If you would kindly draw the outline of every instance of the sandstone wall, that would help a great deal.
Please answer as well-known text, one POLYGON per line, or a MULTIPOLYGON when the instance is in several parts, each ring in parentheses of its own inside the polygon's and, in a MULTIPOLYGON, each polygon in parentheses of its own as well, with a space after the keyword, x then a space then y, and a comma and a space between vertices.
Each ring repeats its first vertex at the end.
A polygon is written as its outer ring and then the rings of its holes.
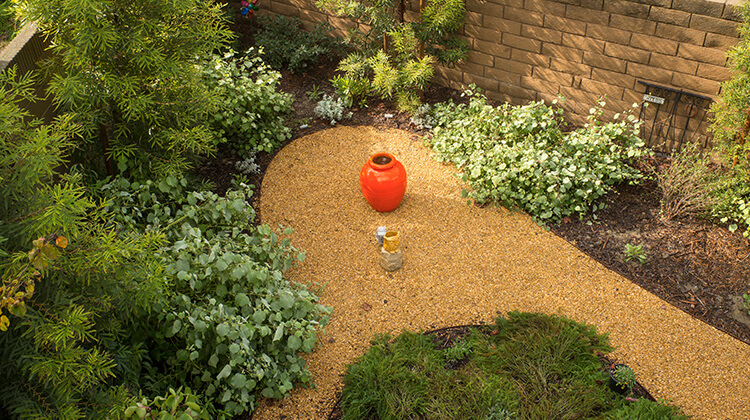
MULTIPOLYGON (((737 27, 741 19, 735 7, 739 0, 716 1, 696 0, 467 0, 466 23, 461 34, 472 46, 468 59, 458 66, 437 68, 437 82, 459 89, 472 83, 481 87, 489 98, 519 104, 535 100, 551 100, 559 95, 565 98, 564 106, 573 122, 582 123, 595 101, 605 96, 607 116, 630 108, 633 103, 640 105, 635 110, 645 123, 642 133, 655 147, 670 151, 685 141, 697 142, 702 146, 709 146, 707 106, 720 93, 720 82, 731 77, 727 64, 726 51, 738 42, 737 27), (649 93, 653 102, 641 110, 645 92, 649 93)), ((340 34, 357 24, 320 12, 311 0, 270 0, 265 7, 272 13, 298 17, 308 26, 325 20, 340 34)), ((410 8, 419 7, 415 0, 410 8)))

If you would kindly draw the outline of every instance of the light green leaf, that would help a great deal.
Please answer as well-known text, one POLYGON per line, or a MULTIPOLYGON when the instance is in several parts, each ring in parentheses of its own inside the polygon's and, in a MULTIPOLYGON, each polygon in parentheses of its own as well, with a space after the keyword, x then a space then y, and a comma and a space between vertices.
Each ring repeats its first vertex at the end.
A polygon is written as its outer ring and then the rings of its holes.
POLYGON ((289 293, 283 293, 280 297, 280 303, 282 307, 288 309, 293 307, 296 301, 294 297, 294 296, 289 293))
POLYGON ((229 325, 225 323, 221 323, 216 327, 216 331, 219 336, 223 337, 227 335, 229 333, 230 327, 229 325))
POLYGON ((231 374, 232 370, 231 366, 228 364, 226 364, 217 376, 217 380, 220 380, 227 377, 231 374))
POLYGON ((247 381, 245 375, 241 374, 242 373, 237 373, 232 377, 231 381, 231 385, 235 388, 240 388, 244 387, 247 381))
POLYGON ((275 395, 274 391, 270 388, 267 387, 263 389, 262 394, 264 397, 269 398, 273 398, 275 395))
POLYGON ((303 343, 302 348, 304 352, 309 353, 313 351, 316 342, 316 338, 314 337, 310 337, 306 339, 305 339, 303 343))
POLYGON ((273 340, 274 342, 279 340, 283 337, 284 331, 284 324, 280 324, 277 328, 274 335, 273 340))
POLYGON ((190 269, 190 262, 184 259, 181 259, 176 262, 176 266, 175 267, 177 271, 189 271, 190 269))
POLYGON ((239 307, 244 307, 250 304, 250 300, 247 295, 243 293, 240 293, 236 295, 235 300, 235 305, 239 307))
POLYGON ((295 335, 291 335, 288 340, 288 345, 287 343, 288 348, 294 351, 298 350, 302 345, 302 340, 301 342, 300 338, 295 335))

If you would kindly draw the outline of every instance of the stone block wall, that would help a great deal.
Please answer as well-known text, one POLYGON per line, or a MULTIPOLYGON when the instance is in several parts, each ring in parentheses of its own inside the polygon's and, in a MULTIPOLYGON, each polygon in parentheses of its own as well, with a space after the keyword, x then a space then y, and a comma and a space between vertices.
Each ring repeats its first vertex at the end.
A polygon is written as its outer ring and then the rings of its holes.
MULTIPOLYGON (((12 41, 4 48, 0 49, 0 73, 9 68, 14 68, 19 75, 38 69, 37 60, 47 58, 52 54, 48 48, 50 41, 37 31, 37 23, 26 23, 12 41)), ((19 105, 30 112, 32 116, 42 119, 47 123, 51 122, 54 116, 54 106, 50 97, 46 98, 47 82, 43 81, 34 85, 34 95, 39 98, 45 98, 33 102, 22 100, 19 105)))
MULTIPOLYGON (((492 99, 520 104, 535 100, 551 100, 559 96, 566 98, 563 105, 573 123, 582 123, 597 100, 605 96, 605 117, 629 108, 635 103, 639 105, 635 110, 645 123, 642 133, 654 145, 668 152, 687 140, 709 147, 707 105, 720 93, 720 82, 730 79, 726 51, 738 42, 737 26, 741 20, 736 5, 740 0, 709 1, 705 0, 466 0, 466 22, 461 34, 470 44, 471 50, 466 61, 454 67, 439 67, 436 72, 437 82, 458 89, 475 83, 492 99), (648 86, 653 86, 648 92, 656 101, 641 109, 648 86)), ((339 34, 356 25, 352 22, 327 15, 316 8, 312 0, 270 0, 270 12, 299 17, 308 27, 321 20, 330 23, 339 34)), ((410 6, 414 11, 419 3, 414 0, 410 6)))

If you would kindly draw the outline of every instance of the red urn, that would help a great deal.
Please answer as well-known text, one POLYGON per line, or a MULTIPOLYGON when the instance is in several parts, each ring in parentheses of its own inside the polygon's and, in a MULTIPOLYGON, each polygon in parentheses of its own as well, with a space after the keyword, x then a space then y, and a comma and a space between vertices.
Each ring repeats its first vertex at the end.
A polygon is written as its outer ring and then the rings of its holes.
POLYGON ((405 193, 407 184, 406 173, 404 166, 390 154, 386 153, 378 153, 371 156, 360 172, 360 180, 361 188, 365 198, 373 209, 379 212, 390 212, 398 207, 405 193))

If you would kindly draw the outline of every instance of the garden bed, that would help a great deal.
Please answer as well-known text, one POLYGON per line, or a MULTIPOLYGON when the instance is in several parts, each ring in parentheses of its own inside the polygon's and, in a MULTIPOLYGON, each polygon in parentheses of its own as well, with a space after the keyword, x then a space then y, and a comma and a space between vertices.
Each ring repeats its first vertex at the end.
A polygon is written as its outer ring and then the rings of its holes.
MULTIPOLYGON (((678 308, 750 345, 750 318, 742 308, 742 294, 750 290, 750 247, 747 240, 738 234, 699 218, 687 218, 664 223, 659 216, 659 200, 656 184, 648 181, 639 186, 620 185, 604 199, 608 207, 599 211, 595 220, 588 216, 582 220, 566 218, 559 224, 550 226, 552 231, 609 268, 619 273, 678 308), (625 262, 623 250, 627 243, 634 245, 642 245, 647 257, 646 263, 625 262)), ((297 130, 292 140, 331 127, 325 122, 313 117, 314 102, 310 100, 308 92, 316 88, 321 92, 332 93, 333 89, 328 81, 334 74, 335 66, 334 62, 322 62, 305 73, 296 74, 284 70, 280 89, 294 96, 293 113, 288 120, 297 130)), ((390 106, 372 99, 367 106, 354 110, 352 119, 343 121, 342 125, 367 125, 382 128, 395 128, 414 132, 419 135, 429 134, 413 125, 408 114, 395 112, 390 106), (393 118, 386 118, 384 114, 392 114, 393 118)), ((234 172, 233 157, 227 153, 222 153, 219 158, 208 162, 200 171, 215 183, 219 192, 228 188, 234 172)), ((432 83, 425 93, 425 102, 463 101, 461 93, 432 83)), ((263 153, 256 158, 262 169, 261 173, 249 176, 259 191, 265 169, 275 155, 263 153)), ((260 209, 256 202, 257 213, 260 218, 260 209)))
MULTIPOLYGON (((492 326, 486 325, 465 325, 443 328, 424 332, 423 335, 432 337, 435 350, 446 354, 445 370, 455 372, 460 371, 466 367, 472 356, 472 352, 461 353, 458 359, 448 356, 452 350, 464 348, 473 330, 490 337, 500 332, 492 326)), ((597 354, 601 363, 600 378, 596 379, 591 385, 597 388, 605 388, 607 384, 604 376, 613 362, 605 356, 597 354)), ((628 396, 632 401, 642 398, 652 401, 656 401, 651 395, 641 384, 636 382, 628 396)), ((336 401, 328 415, 327 420, 338 420, 343 418, 343 411, 341 393, 338 393, 336 401)), ((540 360, 529 358, 528 365, 543 364, 540 360)), ((617 402, 617 398, 610 398, 614 395, 609 395, 610 403, 617 402)), ((561 380, 566 378, 556 378, 561 380)), ((503 417, 498 415, 499 419, 503 417)))

